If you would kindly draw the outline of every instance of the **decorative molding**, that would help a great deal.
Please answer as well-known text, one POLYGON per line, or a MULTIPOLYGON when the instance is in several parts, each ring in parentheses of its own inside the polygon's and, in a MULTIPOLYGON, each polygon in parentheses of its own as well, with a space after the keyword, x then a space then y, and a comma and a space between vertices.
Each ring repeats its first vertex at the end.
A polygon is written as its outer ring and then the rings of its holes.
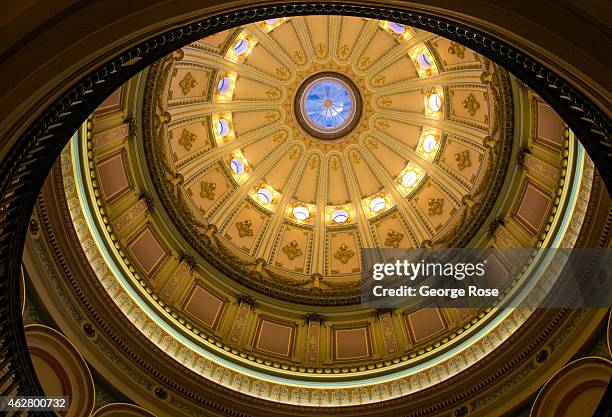
POLYGON ((431 215, 437 215, 442 214, 443 210, 443 206, 444 200, 443 198, 432 198, 428 199, 428 214, 431 215))
POLYGON ((170 277, 168 281, 165 285, 163 290, 161 294, 164 299, 168 300, 172 298, 181 282, 189 278, 192 267, 189 262, 183 259, 175 270, 170 277))
POLYGON ((149 209, 148 205, 144 199, 139 199, 136 203, 123 213, 115 220, 113 224, 117 232, 121 232, 130 224, 137 218, 146 213, 149 209))
POLYGON ((386 312, 378 315, 378 318, 380 326, 384 344, 385 350, 387 355, 392 355, 398 353, 398 348, 392 320, 390 312, 386 312))
POLYGON ((236 346, 240 344, 240 341, 244 332, 248 318, 252 305, 246 302, 241 301, 239 305, 238 310, 235 317, 233 322, 228 340, 229 344, 236 346))
POLYGON ((306 361, 309 363, 317 363, 319 360, 320 331, 321 325, 321 320, 309 320, 307 326, 307 344, 306 361))
POLYGON ((342 243, 339 247, 334 254, 334 258, 338 259, 341 263, 346 264, 355 254, 355 252, 349 248, 346 244, 342 243))
POLYGON ((197 81, 195 79, 191 73, 192 72, 187 72, 183 79, 179 82, 179 86, 180 86, 183 93, 183 95, 187 95, 190 91, 198 85, 197 81))

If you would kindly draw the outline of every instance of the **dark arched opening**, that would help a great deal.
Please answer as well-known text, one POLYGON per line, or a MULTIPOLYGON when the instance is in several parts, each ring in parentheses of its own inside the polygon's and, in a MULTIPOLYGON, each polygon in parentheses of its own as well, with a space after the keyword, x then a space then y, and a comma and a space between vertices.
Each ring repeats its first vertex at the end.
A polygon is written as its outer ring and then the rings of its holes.
POLYGON ((612 145, 611 135, 612 125, 607 114, 608 109, 602 109, 592 102, 573 85, 558 74, 502 40, 461 23, 433 15, 394 8, 360 6, 340 3, 301 3, 260 7, 251 7, 205 19, 158 35, 100 65, 97 69, 78 80, 29 127, 2 161, 0 168, 0 281, 2 304, 0 315, 3 343, 2 368, 8 372, 0 375, 2 386, 10 380, 8 391, 16 390, 20 395, 35 395, 43 393, 35 376, 25 345, 19 300, 19 271, 21 254, 31 212, 36 198, 49 170, 71 135, 88 115, 114 90, 131 77, 161 57, 195 40, 229 28, 267 18, 311 14, 338 14, 386 19, 409 25, 438 34, 458 42, 491 59, 508 70, 537 93, 555 109, 573 131, 593 160, 608 189, 612 191, 612 168, 609 164, 612 145))

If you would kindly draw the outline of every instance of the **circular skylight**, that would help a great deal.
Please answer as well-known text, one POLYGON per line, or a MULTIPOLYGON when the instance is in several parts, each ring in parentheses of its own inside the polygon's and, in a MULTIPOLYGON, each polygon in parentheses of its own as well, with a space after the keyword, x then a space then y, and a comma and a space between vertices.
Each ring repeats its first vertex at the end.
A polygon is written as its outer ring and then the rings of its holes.
POLYGON ((234 53, 237 55, 241 55, 247 51, 249 44, 248 46, 248 41, 244 39, 242 39, 238 41, 234 47, 234 53))
POLYGON ((423 143, 423 147, 424 151, 428 153, 432 152, 435 148, 437 143, 435 136, 431 134, 428 134, 424 139, 423 143))
POLYGON ((264 188, 262 188, 258 190, 257 195, 259 201, 265 204, 269 204, 272 200, 272 195, 270 191, 264 188))
POLYGON ((217 131, 218 135, 222 137, 226 136, 229 132, 229 123, 224 119, 220 119, 217 123, 217 131))
POLYGON ((340 224, 346 222, 348 219, 348 215, 347 211, 340 209, 336 210, 332 213, 332 220, 336 223, 340 224))
POLYGON ((441 108, 442 103, 441 99, 439 95, 435 93, 434 93, 429 96, 429 105, 431 110, 435 112, 438 112, 441 108))
POLYGON ((332 77, 325 77, 313 81, 305 90, 301 99, 301 108, 303 117, 306 122, 312 129, 321 133, 334 133, 343 129, 352 121, 355 114, 355 99, 354 94, 347 84, 338 78, 332 77))
POLYGON ((429 57, 424 53, 419 53, 417 56, 417 60, 421 68, 426 70, 430 68, 431 66, 431 62, 429 57))
POLYGON ((402 183, 404 187, 408 188, 412 186, 416 183, 417 177, 416 173, 413 171, 408 171, 403 177, 402 179, 402 183))
POLYGON ((240 175, 245 172, 244 171, 244 162, 237 158, 233 158, 230 162, 230 167, 233 172, 238 175, 240 175))
POLYGON ((300 220, 304 220, 308 219, 309 215, 309 212, 307 208, 303 206, 296 206, 293 210, 293 215, 296 219, 300 220))
POLYGON ((217 87, 218 92, 222 94, 224 94, 228 91, 230 87, 231 81, 229 77, 224 77, 219 80, 217 87))
POLYGON ((386 200, 382 197, 377 197, 370 201, 370 209, 375 212, 379 212, 379 211, 383 210, 386 204, 386 200))
POLYGON ((390 22, 389 24, 389 28, 394 32, 398 34, 403 34, 405 31, 405 25, 393 22, 390 22))

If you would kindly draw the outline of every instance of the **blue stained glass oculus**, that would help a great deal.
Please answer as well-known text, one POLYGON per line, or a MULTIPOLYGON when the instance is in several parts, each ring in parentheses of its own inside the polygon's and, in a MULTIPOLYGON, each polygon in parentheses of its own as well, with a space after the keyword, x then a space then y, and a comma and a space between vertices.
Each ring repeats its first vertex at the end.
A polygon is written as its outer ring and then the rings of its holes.
POLYGON ((338 78, 332 77, 324 77, 314 80, 311 84, 306 87, 301 98, 301 109, 304 120, 312 129, 321 133, 332 133, 340 131, 348 125, 353 119, 355 115, 355 97, 353 92, 349 86, 343 81, 338 78))

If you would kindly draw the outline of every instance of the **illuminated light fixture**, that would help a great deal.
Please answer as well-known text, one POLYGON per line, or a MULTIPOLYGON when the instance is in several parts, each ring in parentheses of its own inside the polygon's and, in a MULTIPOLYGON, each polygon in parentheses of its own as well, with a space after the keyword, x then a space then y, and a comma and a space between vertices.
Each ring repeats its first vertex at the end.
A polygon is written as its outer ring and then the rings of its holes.
POLYGON ((430 68, 431 66, 431 62, 429 57, 424 53, 419 53, 417 56, 417 60, 421 68, 426 70, 430 68))
POLYGON ((301 220, 305 220, 309 218, 309 212, 307 208, 303 206, 296 206, 293 210, 293 215, 296 219, 301 220))
POLYGON ((230 85, 231 85, 231 81, 229 77, 224 77, 219 80, 219 81, 217 85, 217 90, 219 93, 224 94, 229 91, 230 85))
POLYGON ((394 32, 398 34, 403 34, 405 31, 405 25, 393 22, 389 22, 389 28, 394 32))
POLYGON ((413 171, 409 171, 403 176, 402 181, 402 183, 404 187, 408 188, 412 186, 416 183, 417 178, 417 174, 413 171))
POLYGON ((223 137, 227 135, 228 135, 230 129, 229 127, 229 123, 224 119, 220 119, 217 123, 217 132, 219 136, 223 137))
POLYGON ((235 174, 239 175, 243 174, 245 169, 243 161, 237 158, 233 158, 230 162, 230 165, 231 169, 235 174))
POLYGON ((429 96, 429 100, 428 100, 430 108, 432 111, 437 112, 441 109, 442 101, 439 95, 435 93, 434 93, 429 96))
POLYGON ((423 145, 423 147, 424 151, 428 153, 432 152, 435 148, 437 143, 437 141, 434 135, 430 134, 424 138, 423 145))
POLYGON ((347 221, 348 219, 348 215, 347 211, 340 209, 336 210, 332 213, 332 220, 336 223, 341 224, 347 221))
POLYGON ((273 19, 268 19, 264 20, 265 23, 269 25, 273 25, 274 24, 280 20, 280 18, 275 18, 273 19))
POLYGON ((372 200, 371 201, 369 206, 372 211, 377 212, 383 210, 386 204, 386 200, 382 197, 377 197, 372 200))
POLYGON ((262 188, 258 190, 257 195, 259 201, 265 204, 269 204, 272 200, 272 195, 270 191, 264 188, 262 188))
POLYGON ((244 39, 240 39, 235 45, 233 50, 236 55, 241 55, 246 52, 249 46, 248 41, 244 39))

